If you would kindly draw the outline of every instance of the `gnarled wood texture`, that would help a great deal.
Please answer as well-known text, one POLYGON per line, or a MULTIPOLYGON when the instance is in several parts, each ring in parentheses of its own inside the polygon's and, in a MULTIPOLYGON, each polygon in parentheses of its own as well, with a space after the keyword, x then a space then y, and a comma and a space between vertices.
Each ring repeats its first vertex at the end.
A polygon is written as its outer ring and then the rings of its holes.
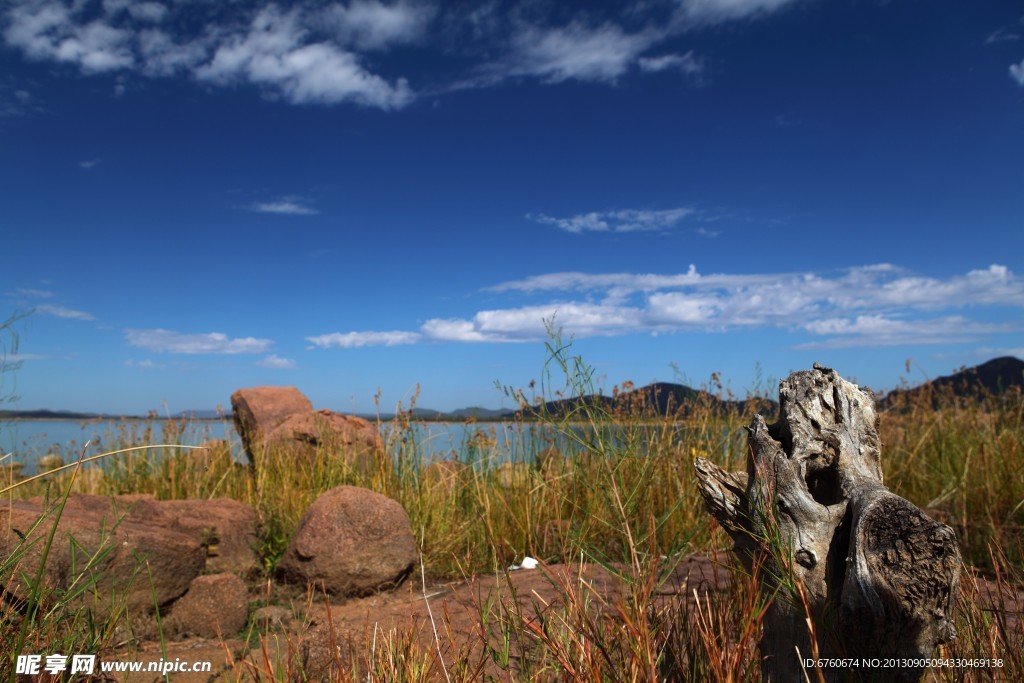
POLYGON ((954 532, 884 487, 873 395, 816 363, 812 370, 794 373, 780 385, 780 418, 770 426, 756 415, 748 428, 749 453, 746 473, 729 473, 703 458, 695 462, 699 488, 710 512, 736 542, 735 551, 748 569, 756 568, 761 590, 774 599, 764 618, 760 647, 765 681, 816 681, 817 673, 805 669, 801 659, 815 656, 860 660, 860 667, 822 669, 825 681, 870 680, 918 681, 924 670, 920 667, 879 669, 865 666, 864 659, 889 658, 921 659, 933 656, 936 647, 957 636, 951 619, 962 561, 954 532), (808 629, 808 615, 815 630, 808 629))

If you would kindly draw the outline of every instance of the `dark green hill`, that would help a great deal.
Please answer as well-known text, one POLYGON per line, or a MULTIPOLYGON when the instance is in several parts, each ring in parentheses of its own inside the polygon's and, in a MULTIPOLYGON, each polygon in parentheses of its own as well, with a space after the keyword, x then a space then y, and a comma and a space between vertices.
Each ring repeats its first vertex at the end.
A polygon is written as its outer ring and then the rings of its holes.
POLYGON ((924 397, 931 396, 934 403, 939 401, 940 397, 950 394, 956 397, 970 399, 986 394, 998 395, 1012 388, 1024 388, 1024 361, 1012 356, 1006 356, 993 359, 974 367, 963 368, 948 376, 941 376, 911 389, 898 389, 890 392, 878 403, 882 409, 897 403, 907 402, 912 403, 924 397))

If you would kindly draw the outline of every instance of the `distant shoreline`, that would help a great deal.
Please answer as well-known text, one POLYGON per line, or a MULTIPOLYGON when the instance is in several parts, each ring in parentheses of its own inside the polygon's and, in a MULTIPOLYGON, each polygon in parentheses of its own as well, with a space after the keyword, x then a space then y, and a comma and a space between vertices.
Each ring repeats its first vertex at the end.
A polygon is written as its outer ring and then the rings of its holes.
POLYGON ((99 421, 124 421, 141 422, 177 420, 183 419, 193 422, 217 422, 233 419, 229 416, 221 417, 168 417, 164 416, 152 417, 128 416, 86 415, 66 414, 68 415, 55 414, 39 415, 25 414, 15 415, 0 413, 0 420, 5 421, 86 421, 90 422, 99 421))

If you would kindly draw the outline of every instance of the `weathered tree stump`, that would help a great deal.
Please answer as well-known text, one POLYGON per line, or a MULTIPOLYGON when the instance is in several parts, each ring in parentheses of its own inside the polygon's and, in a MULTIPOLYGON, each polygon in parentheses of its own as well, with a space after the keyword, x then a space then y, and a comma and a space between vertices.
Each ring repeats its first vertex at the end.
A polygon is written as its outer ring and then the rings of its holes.
POLYGON ((759 415, 750 423, 747 472, 730 473, 702 458, 695 462, 699 488, 710 512, 736 542, 735 553, 758 580, 763 597, 772 600, 763 620, 760 648, 764 681, 816 681, 819 674, 804 667, 805 658, 836 659, 820 670, 826 681, 871 680, 917 681, 925 671, 922 660, 934 656, 936 647, 957 637, 951 616, 958 588, 961 558, 954 530, 927 517, 918 507, 884 487, 873 395, 840 377, 835 371, 815 364, 813 370, 797 372, 780 384, 780 418, 769 427, 759 415), (872 665, 887 660, 911 660, 910 665, 885 668, 872 665))

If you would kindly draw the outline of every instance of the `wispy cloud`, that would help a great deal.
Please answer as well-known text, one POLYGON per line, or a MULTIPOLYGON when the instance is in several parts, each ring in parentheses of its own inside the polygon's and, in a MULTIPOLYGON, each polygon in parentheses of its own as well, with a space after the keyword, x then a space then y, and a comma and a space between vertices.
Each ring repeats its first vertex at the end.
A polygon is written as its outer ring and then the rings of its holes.
POLYGON ((309 39, 310 32, 303 24, 303 17, 298 8, 285 13, 272 4, 260 10, 252 20, 246 33, 234 35, 217 45, 210 60, 195 69, 194 74, 199 80, 219 85, 247 82, 272 89, 292 103, 301 104, 315 103, 328 104, 348 102, 387 109, 396 109, 408 104, 414 97, 405 78, 391 83, 364 68, 358 55, 326 41, 316 42, 309 39))
POLYGON ((43 304, 34 307, 34 311, 47 315, 68 319, 87 321, 96 319, 93 315, 86 312, 70 309, 62 306, 43 304))
POLYGON ((129 359, 124 362, 126 367, 142 369, 151 369, 157 367, 156 363, 150 359, 137 360, 133 359, 129 359))
POLYGON ((198 354, 251 354, 267 352, 272 345, 272 340, 249 337, 232 339, 222 332, 189 334, 156 328, 158 329, 129 329, 124 331, 125 339, 130 345, 159 353, 198 354))
POLYGON ((296 367, 296 360, 280 357, 275 354, 271 354, 256 362, 256 364, 262 367, 277 369, 292 369, 296 367))
POLYGON ((354 348, 368 346, 393 346, 417 343, 422 336, 414 332, 400 331, 363 331, 365 332, 332 333, 306 337, 307 341, 319 348, 354 348))
POLYGON ((126 12, 136 19, 146 22, 158 23, 164 19, 169 11, 167 7, 157 2, 146 1, 140 2, 133 0, 103 0, 103 8, 108 16, 115 16, 121 12, 126 12))
POLYGON ((718 23, 728 21, 746 19, 771 13, 802 0, 682 0, 681 5, 682 12, 686 19, 700 23, 718 23))
POLYGON ((39 354, 25 353, 14 353, 0 357, 0 362, 7 364, 21 363, 27 361, 34 361, 47 359, 48 356, 39 354))
POLYGON ((704 73, 706 66, 703 59, 699 58, 692 50, 684 54, 667 54, 654 57, 642 57, 637 61, 641 70, 649 72, 677 71, 692 79, 699 80, 704 73))
POLYGON ((398 45, 418 42, 425 36, 428 25, 437 12, 437 8, 427 3, 416 3, 403 1, 386 5, 375 0, 355 0, 347 5, 333 4, 323 11, 321 18, 323 25, 331 29, 340 44, 366 50, 382 50, 398 45))
POLYGON ((804 326, 812 334, 831 337, 824 341, 814 341, 797 345, 797 349, 843 348, 916 345, 928 345, 972 342, 990 335, 1014 331, 1010 325, 981 323, 959 316, 949 316, 926 319, 898 319, 879 314, 858 316, 854 318, 832 318, 813 321, 804 326))
POLYGON ((266 213, 286 215, 316 215, 321 212, 297 200, 291 199, 278 200, 280 201, 254 203, 248 207, 251 210, 260 213, 266 213))
POLYGON ((1024 59, 1018 64, 1012 64, 1009 68, 1009 74, 1018 85, 1024 87, 1024 59))
POLYGON ((33 298, 53 298, 53 292, 45 290, 30 288, 17 288, 13 291, 13 295, 22 297, 33 298))
POLYGON ((92 159, 90 160, 84 160, 77 163, 79 167, 86 170, 91 169, 95 167, 101 163, 101 159, 92 159))
POLYGON ((549 273, 487 287, 487 292, 547 294, 557 298, 548 303, 483 310, 464 318, 436 318, 425 321, 416 331, 334 333, 306 339, 321 348, 408 344, 423 342, 509 342, 545 340, 550 323, 578 337, 644 333, 705 332, 775 328, 813 336, 798 348, 833 348, 975 342, 992 335, 1020 331, 1024 324, 979 322, 951 311, 981 307, 1024 308, 1024 279, 1000 264, 943 279, 910 274, 891 264, 876 264, 825 274, 814 273, 700 274, 694 266, 679 274, 587 273, 573 272, 549 273))
POLYGON ((8 44, 23 51, 29 58, 76 64, 84 73, 98 73, 132 67, 135 62, 131 47, 131 32, 115 27, 101 20, 87 21, 75 14, 74 9, 59 2, 35 2, 15 3, 7 12, 7 26, 4 36, 8 44))
POLYGON ((4 84, 0 83, 0 117, 11 117, 24 115, 33 112, 42 112, 44 109, 36 97, 26 90, 19 88, 11 90, 4 84))
POLYGON ((557 218, 542 214, 528 214, 526 218, 542 224, 552 225, 568 232, 578 234, 586 232, 629 232, 662 230, 672 227, 688 215, 694 213, 694 209, 683 207, 665 210, 625 210, 605 212, 594 212, 579 214, 566 218, 557 218))
MULTIPOLYGON (((267 97, 295 104, 351 104, 388 110, 401 109, 422 96, 401 73, 387 73, 377 53, 401 49, 421 49, 427 40, 474 62, 431 89, 435 92, 495 86, 513 79, 535 79, 550 85, 570 81, 614 84, 627 75, 674 70, 698 82, 704 70, 703 60, 691 51, 682 53, 659 49, 668 39, 703 25, 767 15, 799 0, 672 0, 568 11, 554 3, 484 3, 470 11, 433 0, 355 0, 345 3, 214 3, 105 0, 100 4, 78 0, 10 0, 0 10, 3 42, 29 59, 75 66, 84 74, 137 74, 149 78, 185 77, 211 87, 255 86, 267 97)), ((123 94, 126 84, 119 80, 114 91, 123 94)))
POLYGON ((986 45, 1009 41, 1015 41, 1019 39, 1021 35, 1006 27, 1001 27, 986 37, 985 42, 986 45))
POLYGON ((522 76, 537 77, 549 83, 557 83, 569 80, 613 82, 627 72, 636 62, 639 56, 657 42, 660 36, 648 30, 630 33, 612 22, 590 27, 578 20, 563 27, 542 27, 531 25, 522 25, 515 31, 509 52, 498 60, 482 67, 481 72, 496 80, 522 76))
POLYGON ((1013 356, 1019 358, 1024 359, 1024 346, 1012 347, 990 347, 985 346, 979 347, 972 350, 973 355, 980 358, 990 359, 995 357, 1008 356, 1013 356))
POLYGON ((273 3, 254 10, 232 5, 229 18, 218 3, 207 7, 191 3, 166 4, 106 0, 99 15, 88 2, 63 3, 34 0, 14 1, 6 7, 3 37, 8 46, 18 49, 31 59, 76 65, 85 75, 133 70, 151 78, 184 74, 208 84, 223 86, 247 83, 264 89, 266 93, 296 104, 349 102, 386 109, 400 108, 413 100, 413 93, 404 79, 389 81, 367 69, 356 49, 383 49, 395 43, 406 42, 422 30, 431 12, 411 3, 384 4, 373 0, 358 0, 345 7, 325 11, 313 8, 295 8, 285 12, 273 3), (204 23, 203 18, 209 22, 205 31, 182 34, 179 27, 204 23), (187 12, 191 21, 176 21, 187 12))

